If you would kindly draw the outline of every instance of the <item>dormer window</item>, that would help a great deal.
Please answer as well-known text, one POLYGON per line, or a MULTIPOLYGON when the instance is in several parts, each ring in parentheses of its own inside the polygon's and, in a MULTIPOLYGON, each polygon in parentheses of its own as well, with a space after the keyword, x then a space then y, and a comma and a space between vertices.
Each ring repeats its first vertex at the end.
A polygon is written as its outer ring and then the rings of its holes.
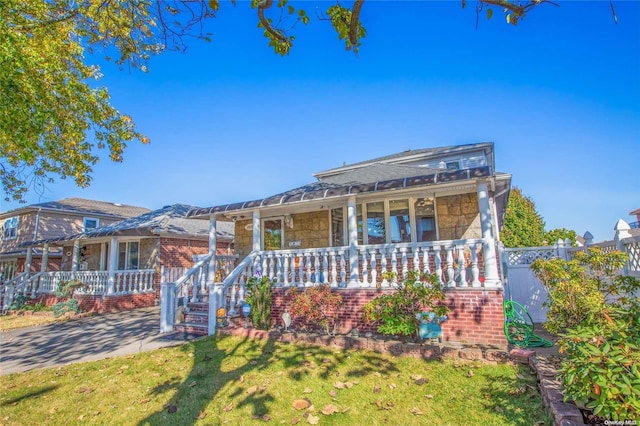
POLYGON ((99 226, 99 220, 100 219, 84 217, 86 218, 83 218, 83 231, 86 232, 95 229, 99 226))
POLYGON ((456 161, 450 161, 446 162, 446 169, 449 170, 459 170, 460 168, 460 161, 458 160, 454 160, 456 161))
POLYGON ((17 238, 19 219, 17 216, 5 220, 3 230, 3 240, 13 239, 17 238))

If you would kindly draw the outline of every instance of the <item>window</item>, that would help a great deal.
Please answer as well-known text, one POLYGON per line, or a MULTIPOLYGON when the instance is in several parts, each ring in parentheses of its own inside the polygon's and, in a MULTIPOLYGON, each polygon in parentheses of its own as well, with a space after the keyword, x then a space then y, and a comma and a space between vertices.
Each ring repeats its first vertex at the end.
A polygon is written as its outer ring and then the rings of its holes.
POLYGON ((419 198, 414 201, 414 206, 416 226, 416 234, 418 242, 422 242, 433 241, 437 239, 435 215, 434 198, 419 198))
POLYGON ((129 242, 122 242, 118 243, 118 270, 134 270, 139 269, 139 242, 135 241, 129 242))
POLYGON ((340 247, 345 245, 344 230, 344 210, 341 206, 340 208, 331 209, 331 239, 332 247, 340 247))
POLYGON ((279 250, 283 248, 283 219, 269 219, 263 221, 263 250, 279 250))
POLYGON ((386 231, 384 211, 384 202, 380 201, 376 202, 367 203, 366 207, 367 213, 367 244, 386 244, 386 231))
POLYGON ((409 200, 405 199, 403 200, 393 200, 389 201, 390 222, 389 225, 391 236, 391 243, 411 242, 411 228, 409 212, 409 200))
POLYGON ((362 206, 361 204, 357 204, 356 209, 357 222, 358 242, 359 245, 362 245, 364 240, 363 239, 364 225, 363 221, 362 206))
POLYGON ((456 161, 450 161, 446 162, 446 169, 449 170, 459 170, 460 168, 460 163, 457 159, 456 161))
POLYGON ((17 238, 19 218, 17 216, 8 219, 4 221, 3 235, 3 239, 6 240, 13 239, 17 238))
POLYGON ((100 219, 84 217, 83 220, 84 232, 91 231, 89 230, 96 229, 99 225, 99 220, 100 219))

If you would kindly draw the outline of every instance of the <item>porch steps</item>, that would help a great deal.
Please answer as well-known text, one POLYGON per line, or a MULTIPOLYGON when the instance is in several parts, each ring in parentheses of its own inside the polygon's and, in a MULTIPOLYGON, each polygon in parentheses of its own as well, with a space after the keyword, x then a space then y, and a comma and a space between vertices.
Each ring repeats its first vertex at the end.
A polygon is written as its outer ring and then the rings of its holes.
MULTIPOLYGON (((208 335, 208 320, 209 316, 208 309, 208 303, 200 302, 192 302, 188 304, 188 312, 185 312, 183 321, 174 325, 175 331, 201 335, 208 335)), ((240 315, 232 317, 227 317, 228 325, 223 328, 244 328, 245 322, 244 317, 240 315)))
POLYGON ((188 312, 185 312, 183 321, 174 325, 175 331, 201 335, 208 335, 208 303, 202 303, 190 302, 188 305, 188 312))

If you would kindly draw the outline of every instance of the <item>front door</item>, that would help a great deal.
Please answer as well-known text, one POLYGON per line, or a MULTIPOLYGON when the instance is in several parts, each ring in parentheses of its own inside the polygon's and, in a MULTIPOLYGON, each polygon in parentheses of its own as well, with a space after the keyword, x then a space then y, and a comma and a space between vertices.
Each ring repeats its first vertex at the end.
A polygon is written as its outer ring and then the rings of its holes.
POLYGON ((284 237, 283 218, 271 218, 263 220, 263 233, 262 238, 263 250, 281 250, 283 247, 284 237))

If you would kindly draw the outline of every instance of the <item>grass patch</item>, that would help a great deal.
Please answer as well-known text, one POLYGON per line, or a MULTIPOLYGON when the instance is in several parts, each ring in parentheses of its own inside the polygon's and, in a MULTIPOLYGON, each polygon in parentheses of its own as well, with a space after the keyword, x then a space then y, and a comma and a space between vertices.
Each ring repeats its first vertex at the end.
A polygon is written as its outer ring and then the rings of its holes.
POLYGON ((21 312, 17 314, 9 314, 0 316, 0 331, 6 331, 14 329, 36 326, 43 325, 59 321, 67 320, 69 317, 64 317, 54 318, 54 317, 52 312, 39 312, 36 314, 27 311, 25 312, 21 312))
POLYGON ((233 425, 264 422, 275 424, 370 425, 387 424, 423 424, 456 425, 462 424, 521 425, 550 425, 528 366, 488 365, 435 361, 427 362, 407 357, 394 357, 373 352, 349 350, 340 351, 322 347, 297 345, 227 336, 203 339, 180 346, 123 357, 4 376, 0 383, 0 411, 5 425, 20 424, 138 424, 143 425, 188 424, 226 424, 233 425))

